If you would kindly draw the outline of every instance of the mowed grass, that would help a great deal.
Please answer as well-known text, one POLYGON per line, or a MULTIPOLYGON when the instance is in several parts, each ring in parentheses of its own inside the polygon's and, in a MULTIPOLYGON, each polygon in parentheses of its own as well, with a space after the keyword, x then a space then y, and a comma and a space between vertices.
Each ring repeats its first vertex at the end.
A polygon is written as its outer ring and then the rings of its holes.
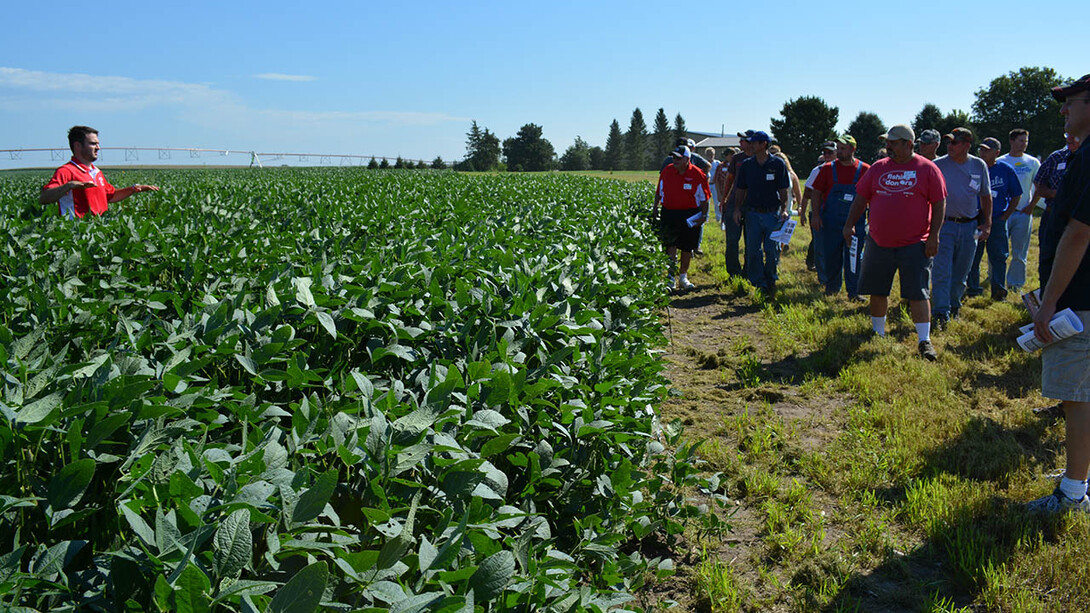
MULTIPOLYGON (((696 563, 686 577, 695 609, 719 611, 1035 611, 1078 610, 1090 607, 1090 524, 1085 517, 1036 518, 1027 514, 1020 505, 1053 490, 1052 475, 1064 467, 1063 422, 1039 417, 1032 409, 1054 403, 1040 395, 1040 354, 1024 354, 1014 342, 1018 326, 1030 321, 1017 296, 998 304, 984 297, 967 299, 960 319, 932 335, 940 359, 932 364, 917 357, 915 330, 895 286, 886 339, 873 336, 866 306, 848 302, 844 296, 827 298, 803 262, 810 229, 800 227, 781 263, 780 295, 772 302, 724 270, 722 233, 710 223, 704 239, 705 256, 694 259, 693 280, 722 304, 724 313, 741 311, 740 304, 758 307, 758 335, 725 339, 697 359, 699 365, 674 380, 677 391, 715 417, 687 425, 687 438, 704 440, 701 450, 709 471, 722 471, 727 494, 740 505, 735 522, 751 531, 734 546, 692 536, 696 563)), ((686 330, 675 315, 672 325, 675 344, 717 322, 698 321, 686 330)), ((1028 289, 1038 286, 1036 237, 1031 251, 1028 289)))

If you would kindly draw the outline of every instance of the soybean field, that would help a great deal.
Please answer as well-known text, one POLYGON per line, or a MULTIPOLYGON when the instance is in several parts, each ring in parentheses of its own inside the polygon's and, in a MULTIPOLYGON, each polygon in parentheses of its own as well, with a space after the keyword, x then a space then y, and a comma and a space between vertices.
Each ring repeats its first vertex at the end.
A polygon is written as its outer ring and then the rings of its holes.
POLYGON ((102 218, 72 222, 36 202, 48 173, 0 174, 0 371, 2 378, 0 449, 0 608, 16 610, 205 611, 595 611, 635 609, 632 596, 646 581, 672 573, 668 547, 684 530, 723 531, 726 527, 706 505, 718 502, 716 477, 699 476, 695 455, 675 424, 659 424, 655 411, 667 393, 661 363, 664 262, 644 219, 652 186, 572 176, 468 176, 445 172, 368 172, 361 169, 106 171, 113 184, 157 183, 163 190, 118 203, 102 218))

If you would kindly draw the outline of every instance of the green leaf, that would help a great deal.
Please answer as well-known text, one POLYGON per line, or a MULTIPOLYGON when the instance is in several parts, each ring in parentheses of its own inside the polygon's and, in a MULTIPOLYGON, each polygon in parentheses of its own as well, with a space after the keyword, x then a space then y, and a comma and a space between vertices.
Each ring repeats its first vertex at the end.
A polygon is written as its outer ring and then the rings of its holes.
POLYGON ((43 422, 62 404, 64 393, 57 392, 26 405, 16 413, 16 422, 19 424, 37 424, 43 422))
POLYGON ((234 356, 236 360, 249 374, 257 376, 257 366, 251 358, 241 354, 235 354, 234 356))
POLYGON ((266 581, 246 580, 238 580, 232 582, 228 585, 222 585, 212 604, 216 604, 229 598, 237 596, 247 596, 267 593, 277 588, 278 584, 266 581))
POLYGON ((6 582, 13 574, 19 572, 20 568, 21 559, 28 547, 26 544, 17 549, 0 557, 0 583, 6 582))
POLYGON ((210 600, 209 593, 211 589, 211 584, 206 574, 191 564, 187 564, 175 583, 175 590, 173 597, 177 613, 207 613, 210 609, 210 600))
POLYGON ((337 470, 331 470, 320 475, 313 486, 301 494, 292 514, 292 523, 305 523, 317 517, 321 514, 332 495, 336 486, 339 474, 337 470))
POLYGON ((93 459, 83 459, 69 464, 60 470, 50 481, 48 501, 53 510, 58 510, 68 508, 78 503, 93 477, 96 464, 93 459))
POLYGON ((478 602, 485 602, 493 599, 502 593, 515 574, 515 558, 511 551, 504 550, 494 554, 481 563, 477 570, 470 579, 468 585, 473 591, 478 602))
POLYGON ((313 296, 310 290, 313 282, 311 278, 306 277, 293 278, 292 282, 296 289, 296 300, 308 308, 315 308, 316 304, 313 296))
POLYGON ((221 525, 217 530, 214 539, 214 565, 217 576, 222 577, 234 577, 249 563, 252 550, 252 535, 249 528, 249 510, 240 509, 233 512, 221 525))
POLYGON ((78 541, 64 541, 51 546, 34 561, 30 570, 33 574, 50 579, 61 571, 83 547, 87 545, 87 541, 80 540, 78 541))
POLYGON ((123 514, 128 522, 130 526, 140 539, 144 541, 145 545, 150 546, 155 546, 155 533, 143 518, 132 510, 124 502, 119 505, 123 514))
POLYGON ((316 313, 318 321, 328 334, 335 339, 337 338, 337 329, 333 317, 328 312, 322 311, 316 313))
POLYGON ((328 579, 329 571, 324 561, 318 561, 302 569, 286 584, 278 591, 266 609, 266 613, 311 613, 317 609, 321 601, 328 579))

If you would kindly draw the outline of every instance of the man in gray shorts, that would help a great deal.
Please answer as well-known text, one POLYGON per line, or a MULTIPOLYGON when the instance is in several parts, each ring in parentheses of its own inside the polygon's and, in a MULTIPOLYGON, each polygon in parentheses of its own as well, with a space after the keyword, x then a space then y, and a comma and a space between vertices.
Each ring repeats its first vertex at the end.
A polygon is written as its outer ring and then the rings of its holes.
POLYGON ((1049 214, 1042 220, 1039 270, 1043 288, 1040 306, 1034 317, 1034 333, 1043 342, 1054 341, 1047 325, 1057 310, 1069 308, 1083 321, 1084 332, 1044 347, 1042 357, 1042 395, 1061 401, 1066 415, 1066 468, 1064 476, 1054 492, 1026 505, 1033 512, 1053 513, 1073 509, 1090 513, 1090 500, 1087 496, 1087 477, 1090 470, 1090 248, 1090 146, 1086 143, 1090 135, 1090 74, 1065 86, 1052 89, 1053 96, 1063 103, 1060 110, 1065 119, 1065 132, 1080 139, 1082 145, 1067 157, 1065 175, 1058 189, 1049 214))
POLYGON ((884 136, 889 157, 878 160, 863 174, 856 187, 857 194, 842 231, 846 242, 850 244, 857 222, 869 207, 870 228, 863 253, 858 290, 860 295, 870 295, 870 311, 874 333, 884 337, 889 298, 894 272, 900 272, 901 297, 909 302, 911 314, 918 336, 918 349, 921 356, 932 361, 938 358, 930 340, 930 308, 928 291, 932 260, 938 251, 939 233, 944 217, 946 190, 942 174, 934 163, 913 152, 914 133, 908 125, 895 125, 884 136))

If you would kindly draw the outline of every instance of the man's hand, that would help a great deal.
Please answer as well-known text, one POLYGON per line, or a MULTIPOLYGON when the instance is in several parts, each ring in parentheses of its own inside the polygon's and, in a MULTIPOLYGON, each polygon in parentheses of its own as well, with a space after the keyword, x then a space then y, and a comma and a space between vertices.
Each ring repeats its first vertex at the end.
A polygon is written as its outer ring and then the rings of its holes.
POLYGON ((821 231, 823 224, 822 218, 820 214, 814 214, 812 222, 812 227, 814 231, 821 231))
POLYGON ((93 181, 78 181, 74 180, 65 184, 69 191, 76 189, 83 189, 92 188, 96 186, 93 181))
POLYGON ((937 255, 939 243, 937 233, 931 233, 925 243, 925 256, 931 258, 937 255))
POLYGON ((980 224, 977 229, 980 234, 979 238, 976 240, 982 241, 986 240, 990 234, 991 225, 990 222, 980 224))
POLYGON ((732 217, 735 225, 739 225, 741 222, 741 210, 739 207, 735 207, 732 217))
POLYGON ((1051 343, 1053 338, 1048 326, 1056 311, 1056 304, 1053 302, 1042 302, 1033 319, 1035 337, 1044 343, 1051 343))
POLYGON ((140 193, 148 191, 159 191, 160 187, 153 185, 132 185, 133 193, 140 193))
POLYGON ((1013 207, 1009 207, 1006 212, 1003 213, 1000 218, 1002 221, 1006 221, 1011 217, 1015 210, 1015 208, 1013 207))
MULTIPOLYGON (((842 231, 843 236, 846 244, 850 245, 852 238, 854 235, 854 225, 845 225, 842 231)), ((817 226, 817 219, 820 219, 815 216, 815 229, 817 226)))

